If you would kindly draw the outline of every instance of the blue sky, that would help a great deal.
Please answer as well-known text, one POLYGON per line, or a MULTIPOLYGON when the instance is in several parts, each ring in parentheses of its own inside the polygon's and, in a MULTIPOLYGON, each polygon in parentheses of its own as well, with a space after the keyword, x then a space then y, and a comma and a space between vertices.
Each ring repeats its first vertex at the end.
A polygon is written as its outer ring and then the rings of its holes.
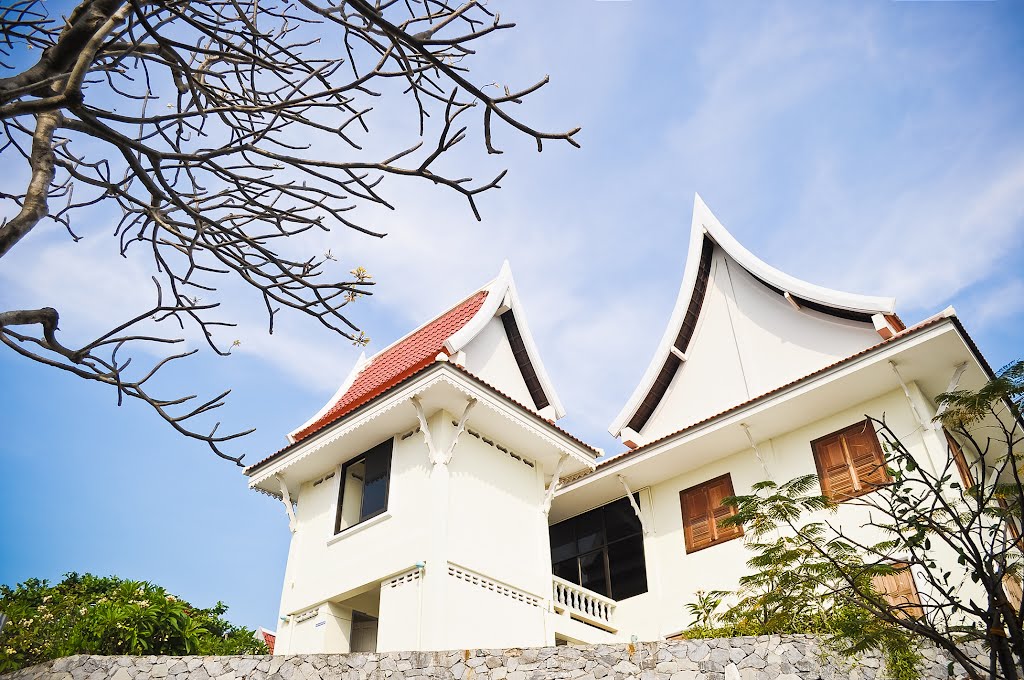
MULTIPOLYGON (((342 231, 303 242, 310 252, 331 251, 371 271, 379 285, 354 316, 379 349, 488 280, 508 257, 542 356, 569 413, 562 425, 611 453, 621 448, 604 430, 640 377, 664 328, 681 279, 693 193, 698 192, 741 243, 768 263, 813 283, 868 294, 894 295, 903 320, 912 323, 952 304, 994 367, 1024 355, 1024 74, 1024 4, 969 2, 844 3, 546 2, 491 3, 520 26, 483 47, 475 66, 481 77, 521 87, 548 72, 553 83, 525 105, 524 117, 550 129, 582 125, 581 150, 554 145, 541 154, 507 131, 499 136, 505 155, 487 158, 480 146, 464 149, 458 161, 476 178, 509 166, 502 190, 482 198, 483 223, 477 223, 463 204, 425 185, 392 185, 397 212, 367 214, 390 235, 380 242, 342 231)), ((203 606, 224 599, 237 623, 274 627, 289 535, 281 503, 247 490, 237 469, 177 435, 140 404, 116 405, 115 394, 0 352, 0 456, 5 484, 0 499, 0 582, 9 584, 34 576, 52 578, 72 569, 152 580, 203 606)), ((259 427, 242 447, 251 462, 282 446, 285 434, 321 407, 354 362, 359 350, 308 321, 292 320, 268 337, 256 297, 234 289, 224 295, 243 345, 227 360, 202 355, 166 385, 206 393, 233 387, 224 425, 259 427)), ((0 308, 52 305, 61 309, 64 332, 87 335, 109 315, 148 306, 145 260, 117 258, 108 215, 97 209, 79 227, 86 239, 76 245, 52 225, 36 230, 0 263, 0 308)))

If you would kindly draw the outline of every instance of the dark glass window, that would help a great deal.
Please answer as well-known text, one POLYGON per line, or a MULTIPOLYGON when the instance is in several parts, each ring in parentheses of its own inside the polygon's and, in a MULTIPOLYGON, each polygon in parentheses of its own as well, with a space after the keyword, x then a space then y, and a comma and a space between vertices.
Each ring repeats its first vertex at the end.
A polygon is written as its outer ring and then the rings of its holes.
POLYGON ((355 525, 382 513, 387 509, 391 458, 393 441, 389 439, 343 465, 341 474, 338 509, 336 521, 336 533, 355 525))
MULTIPOLYGON (((553 525, 549 529, 552 557, 552 571, 554 575, 605 596, 620 600, 647 592, 646 571, 642 527, 627 497, 553 525)), ((639 495, 634 493, 634 498, 639 504, 639 495)))

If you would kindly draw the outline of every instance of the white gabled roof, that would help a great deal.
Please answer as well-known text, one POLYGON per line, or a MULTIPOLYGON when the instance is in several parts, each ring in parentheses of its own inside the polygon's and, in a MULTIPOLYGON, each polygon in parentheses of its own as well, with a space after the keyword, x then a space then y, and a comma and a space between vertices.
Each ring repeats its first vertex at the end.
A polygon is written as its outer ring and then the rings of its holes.
POLYGON ((664 334, 644 375, 628 401, 609 427, 609 432, 617 438, 637 411, 656 380, 661 369, 673 349, 673 345, 679 333, 695 292, 705 238, 709 239, 752 276, 764 283, 786 294, 794 304, 805 302, 842 312, 860 314, 868 316, 895 314, 895 298, 869 296, 837 291, 803 281, 781 271, 762 261, 741 245, 714 215, 699 195, 695 194, 688 251, 680 290, 664 334))
POLYGON ((448 338, 444 344, 446 349, 453 354, 463 349, 478 335, 492 318, 506 310, 512 311, 530 361, 533 366, 544 393, 554 413, 554 420, 560 419, 565 415, 565 411, 541 359, 526 320, 512 274, 509 262, 505 260, 496 278, 481 288, 489 293, 477 314, 464 326, 448 338))
MULTIPOLYGON (((337 391, 315 415, 287 435, 288 442, 292 444, 340 417, 367 399, 382 392, 426 362, 431 362, 440 351, 453 356, 462 350, 497 316, 511 310, 528 358, 548 404, 544 409, 537 409, 545 418, 559 419, 566 414, 543 364, 527 323, 516 289, 509 264, 505 260, 497 277, 472 293, 452 308, 401 337, 369 358, 362 354, 337 391)), ((496 389, 505 389, 499 383, 496 389)))

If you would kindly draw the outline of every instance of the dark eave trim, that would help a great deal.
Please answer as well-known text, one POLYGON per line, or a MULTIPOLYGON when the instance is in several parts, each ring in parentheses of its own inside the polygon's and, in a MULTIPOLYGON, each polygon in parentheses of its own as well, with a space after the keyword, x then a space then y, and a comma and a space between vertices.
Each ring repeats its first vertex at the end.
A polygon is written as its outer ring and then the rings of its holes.
POLYGON ((533 402, 538 410, 545 408, 550 403, 544 391, 536 371, 530 359, 526 346, 519 329, 512 310, 509 310, 500 315, 500 317, 520 372, 525 382, 533 402))
MULTIPOLYGON (((685 353, 692 338, 705 298, 709 281, 712 260, 715 244, 709 237, 705 236, 702 245, 699 265, 693 292, 688 304, 687 310, 673 346, 681 352, 685 353)), ((682 361, 675 354, 669 353, 651 388, 628 423, 628 427, 637 432, 641 431, 651 417, 667 391, 682 361)))

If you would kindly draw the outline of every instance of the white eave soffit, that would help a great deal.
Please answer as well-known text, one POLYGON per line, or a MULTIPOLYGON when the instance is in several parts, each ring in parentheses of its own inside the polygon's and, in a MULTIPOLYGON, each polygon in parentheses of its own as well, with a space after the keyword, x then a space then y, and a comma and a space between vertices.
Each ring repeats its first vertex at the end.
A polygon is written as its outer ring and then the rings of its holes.
POLYGON ((539 422, 502 398, 481 387, 463 372, 446 361, 437 361, 437 369, 429 370, 406 385, 385 396, 382 400, 344 418, 303 440, 292 450, 284 454, 280 459, 268 462, 264 468, 250 476, 249 487, 255 488, 331 443, 409 401, 410 397, 421 394, 435 385, 444 382, 467 395, 480 400, 482 404, 521 427, 530 431, 561 452, 570 456, 587 467, 593 469, 598 454, 575 442, 562 433, 550 431, 547 425, 539 422))

